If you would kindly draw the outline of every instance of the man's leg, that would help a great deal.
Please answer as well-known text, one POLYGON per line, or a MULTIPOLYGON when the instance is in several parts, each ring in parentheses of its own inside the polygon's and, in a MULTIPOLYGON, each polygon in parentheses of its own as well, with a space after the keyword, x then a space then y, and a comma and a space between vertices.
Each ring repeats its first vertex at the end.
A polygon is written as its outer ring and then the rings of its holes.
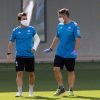
POLYGON ((33 90, 35 82, 35 71, 34 73, 35 67, 35 63, 34 58, 25 58, 25 72, 26 70, 29 74, 29 96, 33 96, 33 90))
POLYGON ((33 96, 33 90, 35 82, 35 73, 33 72, 29 72, 29 96, 33 96))
POLYGON ((58 85, 58 89, 57 90, 54 94, 56 96, 61 94, 65 92, 65 90, 63 84, 63 79, 60 67, 54 67, 54 75, 58 85))
POLYGON ((61 67, 55 67, 53 68, 54 72, 54 75, 58 85, 58 87, 61 86, 63 86, 63 79, 62 74, 60 68, 61 67))
POLYGON ((16 82, 18 91, 16 95, 17 97, 22 96, 22 91, 23 81, 23 77, 24 65, 23 58, 19 57, 16 57, 16 75, 17 73, 16 78, 16 82))
POLYGON ((54 95, 59 95, 64 92, 65 92, 63 84, 63 79, 61 71, 61 67, 64 65, 64 61, 63 58, 57 55, 56 54, 54 62, 54 66, 53 71, 54 69, 54 75, 58 85, 58 88, 54 95))
POLYGON ((66 67, 68 71, 68 77, 69 91, 69 96, 73 96, 74 95, 73 91, 75 80, 75 73, 74 69, 75 65, 75 59, 73 58, 67 58, 65 62, 66 67))
POLYGON ((68 78, 69 90, 72 91, 74 87, 75 77, 75 72, 73 70, 72 72, 68 72, 68 78))
POLYGON ((16 95, 17 96, 22 96, 22 92, 23 80, 23 71, 18 71, 17 74, 16 81, 18 92, 16 95))

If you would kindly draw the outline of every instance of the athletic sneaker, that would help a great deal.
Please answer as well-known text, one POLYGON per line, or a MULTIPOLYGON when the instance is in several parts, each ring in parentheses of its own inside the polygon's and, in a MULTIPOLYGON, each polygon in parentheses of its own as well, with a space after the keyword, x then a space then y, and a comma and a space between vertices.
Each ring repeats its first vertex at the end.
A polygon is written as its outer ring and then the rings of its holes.
POLYGON ((22 97, 22 93, 17 92, 15 97, 22 97))
POLYGON ((73 91, 69 91, 69 96, 74 96, 74 92, 73 91))
POLYGON ((29 92, 29 97, 32 97, 33 96, 33 92, 29 92))
POLYGON ((57 96, 65 92, 65 89, 63 88, 58 89, 60 88, 58 88, 54 94, 54 96, 57 96))

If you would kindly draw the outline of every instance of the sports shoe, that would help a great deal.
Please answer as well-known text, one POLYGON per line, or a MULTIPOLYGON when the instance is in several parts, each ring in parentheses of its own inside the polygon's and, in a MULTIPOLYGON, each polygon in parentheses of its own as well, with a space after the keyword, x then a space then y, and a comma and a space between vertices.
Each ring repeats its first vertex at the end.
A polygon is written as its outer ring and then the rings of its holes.
POLYGON ((22 93, 17 92, 15 97, 22 97, 22 93))
POLYGON ((65 89, 64 88, 60 88, 59 90, 58 88, 54 94, 54 96, 57 96, 65 92, 65 89))
POLYGON ((74 96, 74 92, 73 91, 69 91, 69 96, 74 96))
POLYGON ((32 97, 33 96, 33 92, 29 92, 29 97, 32 97))

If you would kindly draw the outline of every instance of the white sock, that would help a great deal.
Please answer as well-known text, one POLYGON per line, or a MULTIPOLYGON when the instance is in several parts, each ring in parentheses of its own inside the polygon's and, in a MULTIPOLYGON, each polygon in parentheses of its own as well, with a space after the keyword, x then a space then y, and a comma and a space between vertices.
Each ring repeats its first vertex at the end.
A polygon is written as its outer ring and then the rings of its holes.
POLYGON ((22 93, 22 86, 18 86, 17 89, 18 87, 18 91, 21 95, 22 93))
POLYGON ((33 85, 29 85, 29 94, 30 92, 32 96, 33 94, 33 85))

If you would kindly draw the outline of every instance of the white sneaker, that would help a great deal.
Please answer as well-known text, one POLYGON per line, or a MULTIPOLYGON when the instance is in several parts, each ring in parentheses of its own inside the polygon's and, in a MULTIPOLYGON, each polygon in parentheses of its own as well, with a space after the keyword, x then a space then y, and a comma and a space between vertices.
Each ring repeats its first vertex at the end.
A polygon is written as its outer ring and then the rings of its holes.
POLYGON ((33 96, 33 92, 29 92, 29 97, 32 97, 33 96))
POLYGON ((16 95, 16 97, 21 97, 22 95, 22 93, 17 92, 16 95))

